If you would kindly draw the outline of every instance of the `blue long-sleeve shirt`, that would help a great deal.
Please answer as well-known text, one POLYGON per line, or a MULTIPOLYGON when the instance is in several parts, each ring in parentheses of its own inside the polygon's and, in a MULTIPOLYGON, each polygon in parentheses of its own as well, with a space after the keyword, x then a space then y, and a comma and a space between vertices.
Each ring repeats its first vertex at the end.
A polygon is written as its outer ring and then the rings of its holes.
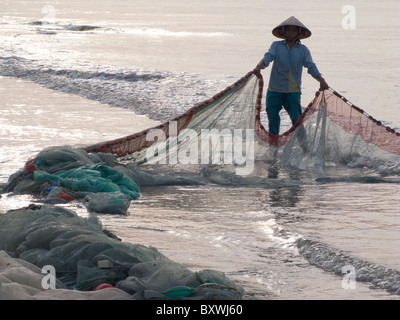
POLYGON ((269 90, 271 91, 284 93, 293 92, 301 92, 301 86, 302 72, 303 66, 307 68, 310 75, 316 79, 321 74, 313 61, 311 54, 308 48, 304 44, 296 43, 290 50, 285 40, 273 42, 268 52, 264 56, 263 60, 266 67, 273 61, 274 62, 272 68, 269 83, 269 90))

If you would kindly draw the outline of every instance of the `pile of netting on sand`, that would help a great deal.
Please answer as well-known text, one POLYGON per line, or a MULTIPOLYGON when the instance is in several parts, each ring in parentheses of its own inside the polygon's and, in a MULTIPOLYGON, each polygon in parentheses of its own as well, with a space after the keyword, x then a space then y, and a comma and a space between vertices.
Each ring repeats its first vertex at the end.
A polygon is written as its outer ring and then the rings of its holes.
POLYGON ((271 135, 264 127, 265 113, 262 113, 263 79, 250 73, 210 99, 191 108, 186 113, 156 127, 119 139, 85 147, 60 146, 47 148, 28 161, 22 169, 11 176, 1 193, 26 193, 35 195, 35 203, 29 207, 0 214, 0 254, 0 265, 13 265, 0 274, 0 295, 21 298, 69 298, 198 299, 239 299, 243 297, 243 290, 230 281, 222 272, 211 270, 193 272, 169 260, 153 248, 124 243, 103 230, 95 214, 126 214, 130 203, 139 198, 141 186, 169 185, 214 184, 272 187, 284 187, 300 183, 289 179, 276 179, 270 176, 271 167, 294 168, 315 173, 316 181, 331 181, 324 173, 326 167, 367 167, 380 177, 395 176, 400 174, 400 134, 376 120, 332 90, 320 91, 304 111, 298 122, 280 136, 271 135), (43 291, 41 268, 51 265, 56 269, 57 290, 43 291), (89 218, 80 217, 75 213, 58 205, 73 201, 83 203, 91 214, 89 218), (104 283, 114 286, 104 293, 91 290, 104 283))
POLYGON ((0 215, 0 249, 5 251, 0 251, 0 298, 21 299, 180 299, 240 299, 244 291, 236 286, 221 272, 213 270, 203 270, 194 272, 172 261, 153 248, 135 244, 124 243, 108 232, 103 230, 101 224, 95 215, 88 218, 79 217, 75 212, 58 206, 48 205, 33 205, 27 208, 10 211, 0 215), (41 273, 50 266, 56 272, 51 279, 51 274, 41 273))

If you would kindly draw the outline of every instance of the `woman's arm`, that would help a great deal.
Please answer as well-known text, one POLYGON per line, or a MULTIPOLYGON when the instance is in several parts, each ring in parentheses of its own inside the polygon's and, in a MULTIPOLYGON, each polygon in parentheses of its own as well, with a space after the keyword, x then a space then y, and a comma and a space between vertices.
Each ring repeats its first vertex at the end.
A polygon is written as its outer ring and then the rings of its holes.
POLYGON ((261 69, 268 67, 271 62, 274 61, 276 54, 278 42, 273 42, 270 47, 268 51, 257 65, 255 69, 253 70, 256 75, 260 74, 261 69))
POLYGON ((258 76, 260 73, 261 69, 264 69, 266 67, 262 58, 259 63, 257 65, 254 70, 253 70, 256 75, 258 76))
POLYGON ((322 76, 321 73, 317 78, 317 79, 320 83, 320 90, 325 90, 329 89, 329 86, 325 80, 322 76))

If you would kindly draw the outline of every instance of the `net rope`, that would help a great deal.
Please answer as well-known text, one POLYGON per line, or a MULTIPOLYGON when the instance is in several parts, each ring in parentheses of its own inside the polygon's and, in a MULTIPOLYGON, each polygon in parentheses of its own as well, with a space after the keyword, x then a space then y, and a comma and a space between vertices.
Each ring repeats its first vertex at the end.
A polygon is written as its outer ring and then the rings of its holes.
POLYGON ((263 124, 267 121, 263 106, 263 94, 264 82, 262 76, 251 71, 230 86, 208 99, 194 106, 183 114, 158 126, 118 139, 89 146, 84 149, 89 152, 112 153, 131 163, 141 164, 158 163, 225 164, 231 159, 231 163, 235 165, 235 155, 245 153, 254 155, 253 160, 274 161, 284 165, 289 165, 304 168, 311 166, 325 166, 328 162, 337 164, 361 156, 366 156, 382 160, 398 160, 400 153, 400 133, 383 124, 349 101, 333 89, 317 92, 315 97, 304 110, 299 120, 284 133, 276 136, 267 131, 263 124), (209 133, 217 133, 221 140, 215 139, 211 142, 213 136, 209 133), (233 152, 227 156, 227 149, 233 152))

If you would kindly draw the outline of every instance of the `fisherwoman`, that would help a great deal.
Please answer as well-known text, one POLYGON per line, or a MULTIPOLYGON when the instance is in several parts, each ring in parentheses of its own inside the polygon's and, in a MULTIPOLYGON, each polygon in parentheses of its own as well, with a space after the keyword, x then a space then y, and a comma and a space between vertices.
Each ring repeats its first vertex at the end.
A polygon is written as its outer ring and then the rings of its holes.
POLYGON ((320 91, 330 88, 322 76, 313 60, 309 49, 304 45, 300 43, 300 40, 311 36, 311 31, 306 27, 296 18, 292 16, 273 29, 272 34, 277 37, 284 40, 273 42, 269 50, 253 71, 258 75, 261 70, 269 66, 272 61, 274 62, 271 71, 266 100, 266 110, 269 122, 269 132, 276 136, 279 136, 280 123, 281 119, 279 113, 283 107, 289 114, 292 124, 295 124, 301 115, 301 105, 300 101, 302 72, 303 67, 307 68, 310 75, 320 82, 320 91))

